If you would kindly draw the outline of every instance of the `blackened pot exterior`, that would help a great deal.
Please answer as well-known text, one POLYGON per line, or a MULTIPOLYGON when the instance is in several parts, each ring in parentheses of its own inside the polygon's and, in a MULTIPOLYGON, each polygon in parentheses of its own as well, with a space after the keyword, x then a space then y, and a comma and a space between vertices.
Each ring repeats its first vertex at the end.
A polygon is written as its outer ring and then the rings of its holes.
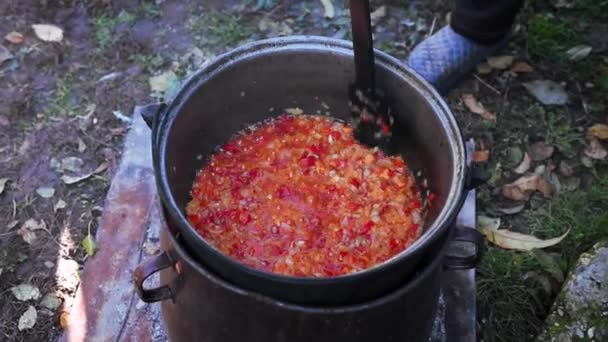
POLYGON ((175 342, 197 341, 212 342, 332 342, 340 341, 357 342, 411 341, 409 342, 428 341, 436 311, 438 300, 444 248, 429 257, 424 257, 424 265, 413 278, 395 291, 372 301, 352 306, 332 307, 319 307, 295 305, 273 299, 228 283, 199 265, 183 248, 169 231, 163 230, 161 236, 162 250, 169 254, 175 266, 161 271, 161 284, 169 284, 172 289, 170 298, 162 302, 162 314, 169 340, 175 342))
POLYGON ((405 279, 418 269, 422 256, 439 251, 438 242, 446 237, 464 200, 467 171, 464 145, 455 119, 442 99, 432 87, 397 60, 378 51, 376 63, 379 85, 392 100, 396 121, 394 136, 400 153, 412 169, 421 173, 420 182, 427 178, 432 192, 436 195, 432 206, 427 210, 423 236, 409 248, 383 263, 357 273, 329 278, 302 278, 285 276, 256 270, 226 256, 202 238, 187 221, 184 211, 190 198, 190 190, 196 171, 201 168, 204 160, 234 134, 248 125, 279 115, 286 108, 300 106, 307 113, 324 113, 331 107, 330 115, 343 119, 349 118, 347 89, 354 78, 352 47, 349 42, 319 37, 291 37, 261 41, 240 48, 219 57, 189 79, 169 104, 157 107, 156 116, 146 116, 152 127, 154 167, 159 191, 168 225, 184 242, 185 247, 202 265, 231 283, 281 300, 308 305, 342 305, 362 302, 378 297, 402 284, 405 279))

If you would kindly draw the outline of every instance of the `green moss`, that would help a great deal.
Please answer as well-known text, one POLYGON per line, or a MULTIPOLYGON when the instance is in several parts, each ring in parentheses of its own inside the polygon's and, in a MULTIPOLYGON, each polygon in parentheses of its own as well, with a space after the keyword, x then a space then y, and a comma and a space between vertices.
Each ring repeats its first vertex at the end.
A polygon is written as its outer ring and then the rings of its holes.
POLYGON ((570 158, 574 157, 580 149, 584 142, 583 134, 575 130, 573 126, 565 117, 563 113, 549 112, 543 116, 544 126, 545 128, 546 126, 545 137, 546 142, 556 146, 561 153, 567 157, 570 158))
POLYGON ((605 67, 601 69, 598 77, 598 81, 600 88, 604 90, 604 91, 608 91, 608 67, 605 67))
POLYGON ((606 12, 608 9, 608 1, 604 0, 578 0, 575 4, 575 10, 579 10, 585 16, 593 18, 597 18, 606 17, 606 12))
POLYGON ((73 85, 74 83, 72 79, 72 76, 68 74, 61 78, 57 80, 55 89, 47 107, 46 111, 45 116, 52 116, 65 115, 70 113, 76 108, 77 104, 74 98, 73 85))
POLYGON ((564 62, 567 57, 565 53, 571 47, 581 42, 581 38, 579 34, 572 29, 570 25, 561 19, 548 15, 543 15, 539 14, 532 17, 528 22, 528 35, 527 43, 528 53, 534 58, 538 60, 549 60, 555 62, 564 62))
POLYGON ((398 54, 399 50, 389 41, 383 40, 379 42, 377 48, 382 51, 391 55, 395 55, 398 54))
POLYGON ((140 11, 142 16, 152 18, 157 17, 161 15, 161 10, 155 2, 144 2, 141 6, 140 11))
POLYGON ((133 22, 136 18, 133 14, 123 10, 118 15, 114 17, 104 14, 93 19, 95 39, 98 48, 103 49, 109 45, 113 40, 113 31, 116 26, 122 24, 129 24, 133 22))
POLYGON ((251 23, 245 21, 240 16, 230 15, 218 12, 212 12, 199 17, 193 17, 187 24, 188 29, 195 35, 195 39, 205 47, 231 47, 250 37, 255 30, 251 23))
POLYGON ((152 73, 160 68, 165 62, 162 56, 158 54, 141 54, 137 53, 139 54, 129 55, 129 61, 139 65, 148 72, 152 73))

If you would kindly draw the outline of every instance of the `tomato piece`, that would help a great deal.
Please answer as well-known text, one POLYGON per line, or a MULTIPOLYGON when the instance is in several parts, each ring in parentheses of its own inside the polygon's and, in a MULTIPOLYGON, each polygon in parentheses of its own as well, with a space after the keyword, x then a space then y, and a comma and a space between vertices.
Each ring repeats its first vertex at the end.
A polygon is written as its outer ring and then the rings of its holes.
MULTIPOLYGON (((228 255, 253 268, 294 276, 315 276, 332 277, 367 268, 400 252, 421 234, 419 218, 415 222, 410 215, 420 215, 420 193, 406 164, 400 157, 384 155, 381 151, 359 144, 352 135, 352 128, 343 123, 324 117, 282 115, 277 119, 263 123, 239 133, 212 155, 197 175, 191 189, 192 200, 186 208, 188 219, 202 237, 228 255)), ((436 195, 428 194, 427 200, 432 201, 436 195)))

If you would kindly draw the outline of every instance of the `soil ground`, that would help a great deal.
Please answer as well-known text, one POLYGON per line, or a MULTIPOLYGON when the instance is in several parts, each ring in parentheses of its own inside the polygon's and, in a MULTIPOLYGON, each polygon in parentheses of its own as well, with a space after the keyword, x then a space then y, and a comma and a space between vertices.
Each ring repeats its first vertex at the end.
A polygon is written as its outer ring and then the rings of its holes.
MULTIPOLYGON (((23 34, 23 42, 0 42, 13 57, 0 63, 0 179, 8 179, 0 195, 0 339, 8 341, 53 341, 61 332, 61 318, 76 290, 78 273, 64 275, 56 266, 67 261, 82 266, 88 256, 80 243, 89 231, 94 235, 106 193, 121 152, 123 138, 133 106, 171 96, 169 87, 153 92, 150 88, 150 77, 161 75, 164 81, 178 82, 218 53, 246 42, 277 35, 312 34, 349 39, 348 2, 333 0, 336 11, 334 18, 326 19, 320 1, 197 1, 179 0, 69 1, 25 0, 0 2, 0 36, 13 31, 23 34), (56 309, 44 309, 38 300, 17 300, 10 288, 22 284, 33 284, 43 296, 52 293, 65 303, 56 309), (56 24, 65 31, 62 42, 45 42, 35 37, 31 24, 56 24), (19 330, 19 319, 31 304, 39 310, 34 328, 19 330), (83 176, 95 171, 94 175, 74 184, 65 184, 65 176, 83 176)), ((531 72, 512 71, 511 67, 478 72, 446 97, 466 137, 476 138, 480 151, 488 151, 489 159, 479 157, 493 177, 479 189, 479 205, 484 215, 503 218, 503 227, 547 237, 572 229, 564 245, 546 251, 549 262, 541 263, 529 253, 510 252, 491 246, 480 271, 479 316, 480 335, 487 341, 529 340, 537 333, 560 284, 559 272, 566 272, 572 259, 594 241, 608 236, 606 210, 608 187, 605 158, 584 157, 584 151, 592 145, 585 132, 591 125, 608 123, 608 43, 607 6, 605 1, 589 0, 575 2, 559 1, 558 8, 547 1, 535 1, 523 10, 511 42, 501 53, 533 67, 531 72), (532 167, 550 181, 553 192, 549 197, 536 193, 526 200, 512 201, 502 195, 501 186, 519 177, 513 170, 535 142, 544 142, 555 150, 548 158, 534 160, 532 167), (546 78, 562 84, 571 98, 567 105, 545 106, 527 92, 522 83, 546 78), (471 112, 462 101, 464 94, 472 94, 498 119, 491 121, 471 112), (567 50, 578 45, 591 46, 593 52, 577 61, 570 60, 567 50)), ((374 29, 377 47, 403 60, 414 45, 447 23, 450 4, 446 1, 393 1, 372 1, 375 9, 386 5, 386 15, 380 15, 374 29)))

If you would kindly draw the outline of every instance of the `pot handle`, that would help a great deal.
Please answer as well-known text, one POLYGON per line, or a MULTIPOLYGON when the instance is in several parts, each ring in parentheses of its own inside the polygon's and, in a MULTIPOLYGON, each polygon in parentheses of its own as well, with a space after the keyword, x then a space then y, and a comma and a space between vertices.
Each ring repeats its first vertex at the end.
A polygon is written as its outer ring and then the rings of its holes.
POLYGON ((154 129, 155 123, 159 116, 162 111, 166 108, 166 104, 162 102, 156 103, 144 105, 138 108, 140 114, 145 122, 149 128, 154 129))
POLYGON ((152 257, 137 266, 133 273, 133 280, 135 288, 140 298, 143 302, 150 303, 162 301, 168 299, 173 299, 174 295, 173 291, 169 285, 165 285, 150 289, 144 288, 144 281, 154 274, 166 268, 175 267, 177 261, 170 256, 168 252, 163 252, 163 253, 152 257))
POLYGON ((444 258, 444 269, 449 270, 462 270, 475 268, 478 263, 481 259, 485 250, 485 236, 477 230, 473 228, 462 226, 455 226, 454 228, 455 232, 447 252, 444 258), (454 254, 450 253, 450 251, 457 251, 461 253, 454 254))
POLYGON ((490 173, 486 169, 481 166, 477 164, 473 163, 473 164, 469 166, 466 178, 465 185, 466 189, 471 190, 475 189, 481 185, 485 184, 490 178, 490 173))

